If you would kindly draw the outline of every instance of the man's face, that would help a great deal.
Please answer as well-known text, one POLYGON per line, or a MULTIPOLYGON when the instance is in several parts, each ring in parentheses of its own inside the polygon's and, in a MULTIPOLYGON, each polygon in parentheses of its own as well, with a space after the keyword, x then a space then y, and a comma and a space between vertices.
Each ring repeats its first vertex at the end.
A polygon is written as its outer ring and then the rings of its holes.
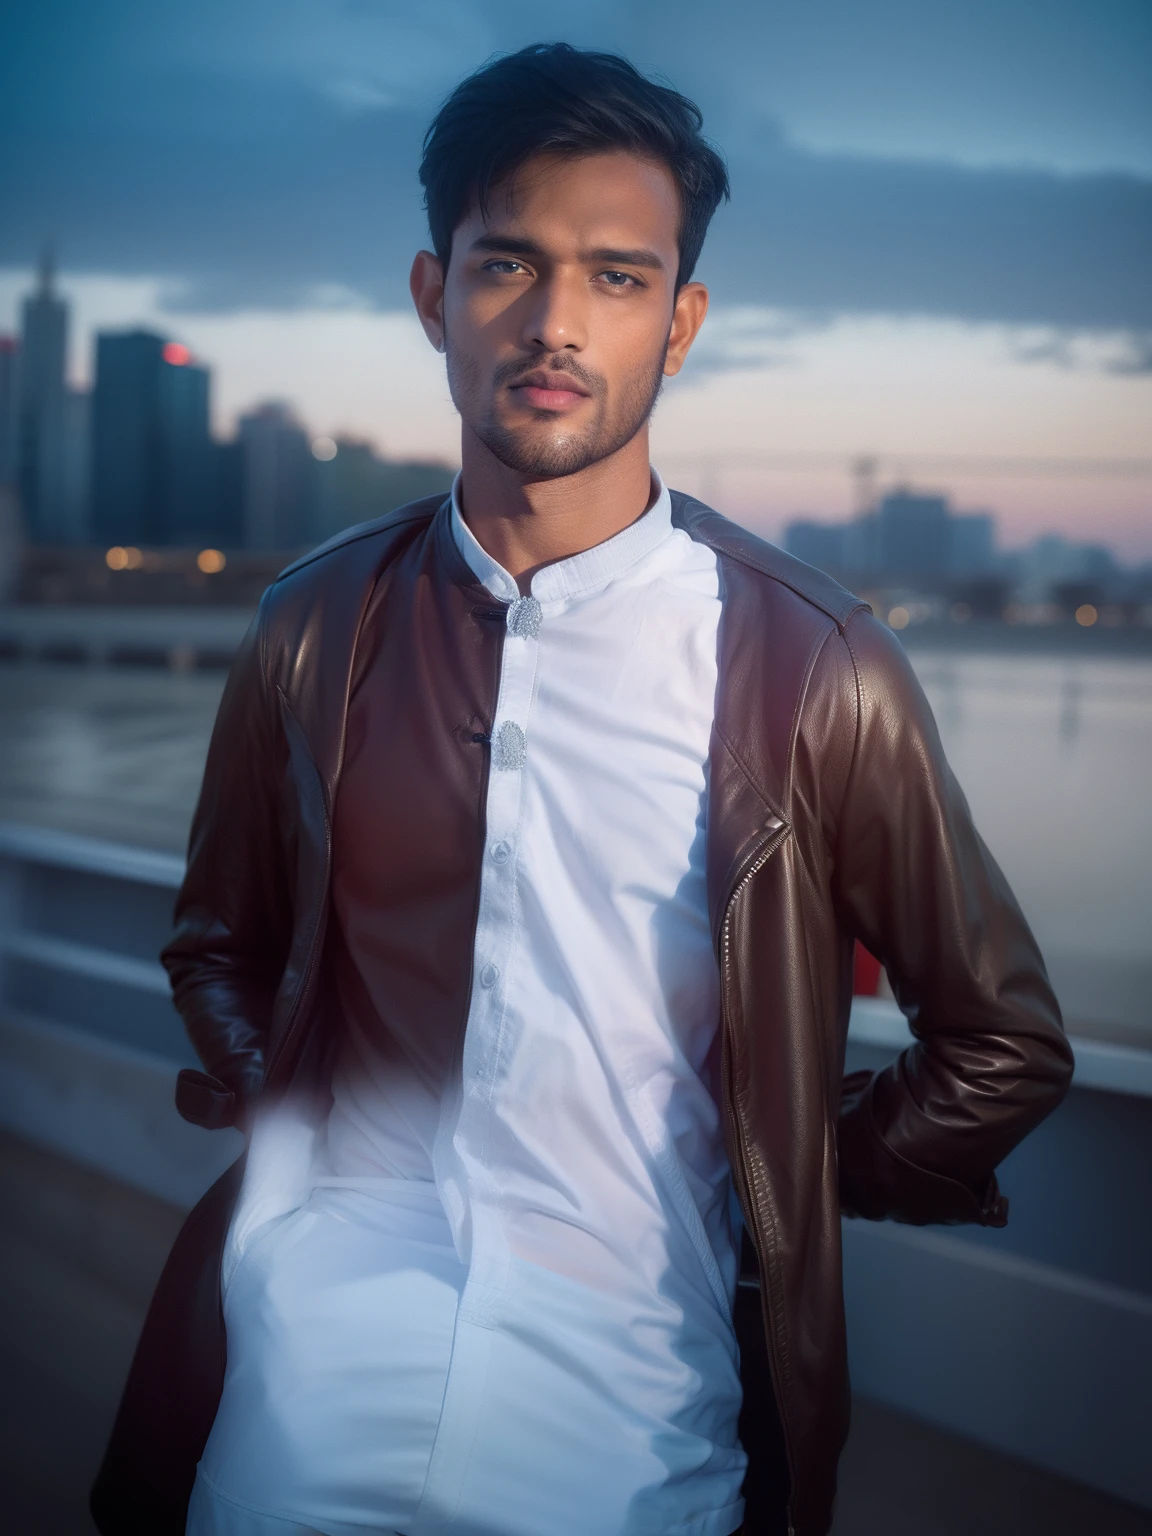
POLYGON ((449 271, 438 296, 439 264, 424 256, 425 284, 420 286, 414 267, 413 290, 427 330, 445 345, 452 398, 466 425, 502 463, 531 480, 571 475, 617 451, 633 438, 652 411, 664 374, 677 372, 707 305, 699 283, 675 292, 680 206, 675 182, 666 167, 619 151, 574 159, 543 155, 528 162, 509 183, 493 190, 487 220, 473 207, 455 231, 449 271))

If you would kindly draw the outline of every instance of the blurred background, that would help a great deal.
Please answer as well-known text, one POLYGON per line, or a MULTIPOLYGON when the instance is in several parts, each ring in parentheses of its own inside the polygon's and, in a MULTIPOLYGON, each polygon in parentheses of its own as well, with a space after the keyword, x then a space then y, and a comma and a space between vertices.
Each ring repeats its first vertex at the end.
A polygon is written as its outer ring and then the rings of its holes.
MULTIPOLYGON (((619 51, 697 99, 733 178, 698 270, 713 308, 687 369, 667 387, 654 423, 654 460, 666 478, 860 591, 907 645, 981 829, 1012 882, 1044 949, 1077 1051, 1077 1084, 1064 1108, 1004 1166, 1013 1219, 1000 1233, 844 1226, 855 1410, 836 1536, 1152 1530, 1152 748, 1152 11, 1143 0, 970 0, 960 3, 588 0, 570 15, 512 0, 202 0, 194 7, 121 0, 45 0, 0 8, 0 1171, 7 1427, 0 1454, 10 1531, 89 1533, 84 1501, 149 1292, 182 1213, 237 1149, 178 1121, 170 1105, 174 1067, 190 1060, 157 965, 213 716, 230 658, 264 586, 293 555, 349 525, 451 484, 459 437, 442 370, 407 305, 407 268, 426 236, 416 171, 423 128, 451 85, 494 53, 552 37, 619 51)), ((849 1065, 882 1064, 908 1036, 882 974, 861 955, 849 1065)))

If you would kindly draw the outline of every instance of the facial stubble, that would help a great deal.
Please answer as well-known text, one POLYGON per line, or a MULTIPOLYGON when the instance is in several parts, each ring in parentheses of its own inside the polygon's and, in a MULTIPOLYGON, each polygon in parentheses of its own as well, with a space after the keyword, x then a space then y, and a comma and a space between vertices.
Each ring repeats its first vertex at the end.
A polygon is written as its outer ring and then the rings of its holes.
POLYGON ((527 479, 555 479, 571 476, 613 455, 633 439, 652 414, 664 381, 665 346, 649 367, 630 376, 622 390, 617 410, 609 417, 607 392, 602 379, 564 355, 545 354, 496 369, 485 414, 471 421, 468 413, 483 388, 481 368, 474 358, 462 354, 448 342, 446 349, 448 382, 452 398, 467 425, 502 464, 527 479), (591 423, 577 430, 548 410, 530 412, 536 427, 511 428, 498 420, 494 405, 506 376, 519 376, 540 368, 556 374, 559 388, 566 374, 578 379, 598 407, 591 423))

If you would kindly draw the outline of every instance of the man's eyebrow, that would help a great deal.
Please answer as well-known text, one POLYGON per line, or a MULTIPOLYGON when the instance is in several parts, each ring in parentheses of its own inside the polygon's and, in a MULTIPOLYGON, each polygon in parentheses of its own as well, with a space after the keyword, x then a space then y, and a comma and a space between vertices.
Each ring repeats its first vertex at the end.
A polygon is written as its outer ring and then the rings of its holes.
POLYGON ((659 270, 664 270, 665 263, 658 253, 646 248, 623 249, 617 248, 598 248, 581 254, 581 259, 588 264, 611 266, 631 266, 659 270))
POLYGON ((537 256, 543 254, 542 249, 537 243, 524 236, 508 235, 495 232, 479 236, 472 243, 470 250, 509 253, 516 255, 537 256))
MULTIPOLYGON (((626 248, 602 247, 580 252, 580 260, 587 265, 629 266, 663 271, 665 263, 658 253, 648 248, 626 248)), ((497 231, 478 236, 471 244, 471 250, 481 252, 503 253, 515 256, 538 257, 544 254, 543 248, 536 242, 526 236, 501 233, 497 231)))

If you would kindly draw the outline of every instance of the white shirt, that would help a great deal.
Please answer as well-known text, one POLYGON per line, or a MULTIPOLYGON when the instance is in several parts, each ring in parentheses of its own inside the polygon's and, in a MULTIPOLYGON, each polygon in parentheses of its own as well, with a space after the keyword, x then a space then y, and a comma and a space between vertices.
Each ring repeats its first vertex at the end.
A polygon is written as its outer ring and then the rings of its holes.
POLYGON ((327 1138, 286 1122, 259 1128, 224 1267, 229 1376, 201 1473, 227 1502, 330 1533, 458 1531, 463 1536, 726 1536, 740 1524, 744 1456, 735 1434, 741 1394, 731 1315, 738 1257, 716 1074, 719 986, 705 893, 705 809, 721 603, 715 554, 672 526, 669 495, 658 483, 658 499, 642 518, 605 543, 536 572, 528 598, 470 534, 454 490, 453 535, 474 574, 508 609, 486 803, 486 847, 474 944, 473 987, 459 1079, 439 1095, 384 1061, 371 1040, 350 1033, 337 1069, 327 1138))

